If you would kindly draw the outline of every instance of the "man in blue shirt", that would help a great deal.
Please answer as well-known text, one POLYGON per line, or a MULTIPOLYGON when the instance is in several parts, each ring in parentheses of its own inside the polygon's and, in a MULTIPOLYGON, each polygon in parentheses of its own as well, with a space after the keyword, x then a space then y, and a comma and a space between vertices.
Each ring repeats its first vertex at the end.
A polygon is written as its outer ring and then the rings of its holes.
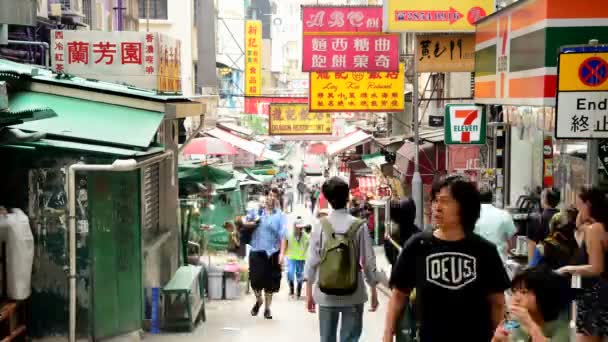
POLYGON ((279 199, 275 192, 270 191, 266 196, 265 203, 265 208, 261 211, 257 227, 253 233, 250 243, 251 249, 249 256, 250 280, 251 286, 256 297, 256 302, 251 311, 252 316, 257 316, 262 303, 265 303, 264 317, 267 319, 272 319, 272 315, 270 309, 273 294, 279 291, 280 287, 282 268, 286 244, 285 241, 287 233, 287 216, 280 210, 279 199), (264 292, 264 301, 262 298, 262 292, 264 292))

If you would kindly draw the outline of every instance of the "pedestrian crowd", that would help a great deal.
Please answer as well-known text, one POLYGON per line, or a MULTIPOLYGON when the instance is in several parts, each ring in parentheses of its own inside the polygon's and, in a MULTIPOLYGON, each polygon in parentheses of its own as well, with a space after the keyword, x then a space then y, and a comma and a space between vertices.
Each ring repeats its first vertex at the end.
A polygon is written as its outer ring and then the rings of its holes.
MULTIPOLYGON (((389 282, 391 293, 386 315, 383 341, 431 341, 513 342, 524 341, 571 341, 570 321, 576 322, 576 342, 601 341, 608 333, 608 274, 606 270, 608 238, 605 226, 608 222, 608 200, 603 192, 595 188, 584 189, 579 193, 575 207, 560 209, 560 193, 553 188, 541 192, 538 214, 531 215, 526 227, 516 227, 509 212, 492 206, 492 189, 477 186, 461 176, 447 176, 434 183, 430 194, 433 229, 423 231, 415 225, 416 207, 412 199, 391 200, 391 224, 387 224, 384 246, 392 271, 389 282), (506 266, 513 255, 518 235, 525 236, 528 265, 512 274, 506 266), (570 287, 571 277, 583 277, 579 288, 570 287), (574 304, 576 308, 574 317, 570 308, 574 304)), ((289 296, 297 301, 304 296, 308 312, 318 313, 321 342, 359 341, 363 330, 363 307, 369 302, 370 311, 376 311, 378 306, 376 258, 369 229, 372 212, 366 202, 351 198, 348 183, 341 178, 332 176, 317 188, 303 189, 300 181, 296 187, 301 201, 303 192, 310 193, 311 208, 321 196, 332 210, 318 210, 314 222, 306 222, 299 216, 289 228, 284 210, 292 210, 293 198, 285 200, 285 190, 275 187, 266 192, 264 208, 249 212, 244 218, 228 228, 233 234, 234 243, 249 244, 250 283, 256 299, 250 313, 255 317, 264 305, 264 318, 272 319, 272 297, 280 289, 283 266, 286 266, 289 296)))

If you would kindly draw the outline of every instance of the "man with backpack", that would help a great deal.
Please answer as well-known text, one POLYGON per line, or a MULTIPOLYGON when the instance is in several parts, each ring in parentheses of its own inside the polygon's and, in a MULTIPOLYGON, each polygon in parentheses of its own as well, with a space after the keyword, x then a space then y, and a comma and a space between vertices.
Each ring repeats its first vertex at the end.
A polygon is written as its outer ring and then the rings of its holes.
POLYGON ((357 342, 362 334, 363 305, 367 300, 367 290, 363 280, 365 279, 371 290, 371 312, 378 308, 376 264, 375 256, 365 222, 350 215, 346 208, 349 196, 348 184, 338 177, 333 177, 325 182, 322 187, 322 192, 333 209, 332 213, 320 219, 313 229, 310 237, 307 261, 305 267, 307 306, 309 312, 314 313, 318 303, 320 327, 321 342, 337 342, 338 321, 341 315, 340 342, 357 342))

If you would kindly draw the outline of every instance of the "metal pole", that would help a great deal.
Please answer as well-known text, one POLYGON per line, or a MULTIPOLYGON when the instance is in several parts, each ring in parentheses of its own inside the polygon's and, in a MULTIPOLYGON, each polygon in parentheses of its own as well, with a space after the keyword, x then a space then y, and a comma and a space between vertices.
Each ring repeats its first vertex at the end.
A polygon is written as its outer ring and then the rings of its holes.
POLYGON ((150 0, 146 0, 146 32, 149 32, 150 30, 150 0))
POLYGON ((598 183, 598 140, 588 140, 587 157, 587 183, 592 186, 596 186, 598 183))
POLYGON ((418 57, 417 52, 416 33, 413 33, 414 48, 413 55, 413 70, 414 74, 413 85, 412 103, 413 111, 414 130, 415 148, 416 148, 414 164, 415 165, 414 174, 412 178, 412 195, 416 208, 416 224, 423 229, 423 200, 422 181, 419 169, 419 155, 420 151, 419 130, 419 95, 418 84, 417 61, 418 57))

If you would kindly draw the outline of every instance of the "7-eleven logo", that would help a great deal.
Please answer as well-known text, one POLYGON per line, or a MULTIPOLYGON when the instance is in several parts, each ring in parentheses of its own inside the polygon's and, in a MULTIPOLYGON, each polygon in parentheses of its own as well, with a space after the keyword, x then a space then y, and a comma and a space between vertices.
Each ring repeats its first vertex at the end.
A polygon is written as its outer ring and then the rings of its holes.
POLYGON ((460 143, 471 143, 471 130, 476 130, 477 132, 478 127, 472 126, 474 122, 478 117, 478 110, 455 110, 455 117, 458 119, 463 119, 462 125, 456 129, 461 130, 461 136, 460 143))
POLYGON ((483 111, 483 107, 472 105, 446 105, 445 144, 485 144, 485 116, 483 111))

